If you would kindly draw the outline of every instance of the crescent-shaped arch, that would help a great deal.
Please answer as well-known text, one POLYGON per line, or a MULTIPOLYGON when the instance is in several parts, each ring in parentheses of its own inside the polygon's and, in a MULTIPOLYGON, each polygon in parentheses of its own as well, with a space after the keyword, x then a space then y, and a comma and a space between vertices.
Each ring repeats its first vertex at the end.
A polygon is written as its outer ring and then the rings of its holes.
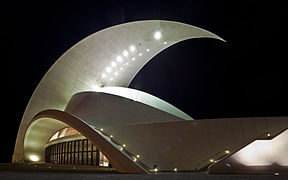
POLYGON ((118 172, 125 173, 147 173, 149 172, 137 162, 133 161, 132 157, 126 154, 117 147, 117 145, 113 144, 106 139, 102 134, 80 119, 66 112, 61 111, 57 110, 44 110, 36 115, 32 120, 27 130, 27 134, 25 138, 26 146, 30 146, 30 150, 26 153, 27 159, 30 154, 36 155, 42 158, 44 157, 43 152, 43 148, 44 144, 39 141, 39 135, 43 139, 48 140, 52 131, 53 133, 60 128, 66 127, 68 126, 73 127, 79 132, 86 137, 102 151, 105 155, 113 164, 115 168, 118 172))
POLYGON ((122 24, 105 29, 95 33, 80 41, 61 56, 48 71, 42 79, 35 90, 27 106, 22 119, 18 133, 13 157, 13 161, 17 160, 24 161, 24 139, 26 131, 34 116, 43 110, 50 109, 64 110, 71 97, 78 92, 89 91, 97 89, 97 87, 108 86, 116 86, 127 87, 139 70, 150 60, 156 55, 173 44, 192 38, 213 38, 224 41, 223 39, 212 33, 200 28, 182 23, 170 21, 158 20, 149 20, 145 21, 140 21, 122 24))

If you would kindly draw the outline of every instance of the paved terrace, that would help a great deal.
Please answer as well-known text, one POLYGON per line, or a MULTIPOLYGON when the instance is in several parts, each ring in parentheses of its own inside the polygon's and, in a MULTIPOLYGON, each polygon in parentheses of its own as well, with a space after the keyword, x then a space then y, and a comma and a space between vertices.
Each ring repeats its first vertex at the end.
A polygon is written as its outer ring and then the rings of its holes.
POLYGON ((50 164, 16 164, 2 163, 0 166, 0 180, 42 180, 46 180, 50 179, 57 180, 119 180, 161 180, 203 180, 275 180, 288 180, 288 172, 276 174, 273 173, 267 174, 207 174, 207 172, 160 172, 153 174, 120 174, 116 173, 114 169, 93 167, 94 166, 78 166, 68 165, 62 166, 50 164))

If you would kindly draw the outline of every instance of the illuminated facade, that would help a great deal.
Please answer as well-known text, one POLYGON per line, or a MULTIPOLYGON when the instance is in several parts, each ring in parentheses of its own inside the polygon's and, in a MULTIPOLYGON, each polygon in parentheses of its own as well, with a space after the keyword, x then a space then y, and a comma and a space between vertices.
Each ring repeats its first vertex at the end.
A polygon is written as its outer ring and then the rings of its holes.
MULTIPOLYGON (((191 38, 212 38, 225 41, 214 34, 202 29, 182 23, 158 20, 151 21, 141 21, 123 24, 108 28, 91 35, 79 42, 62 55, 49 70, 45 75, 34 92, 27 106, 19 129, 12 161, 21 163, 31 161, 67 164, 105 165, 110 164, 119 172, 128 173, 146 173, 158 171, 186 171, 207 169, 208 165, 221 163, 222 159, 235 153, 244 146, 263 136, 269 134, 269 138, 273 138, 288 127, 287 117, 267 118, 241 118, 219 119, 195 120, 185 113, 172 105, 154 96, 137 90, 126 88, 140 69, 157 54, 174 44, 191 38)), ((278 146, 283 149, 287 149, 287 145, 278 146)), ((286 163, 278 166, 286 168, 286 163)), ((216 173, 221 171, 211 171, 216 173)))
POLYGON ((94 145, 77 131, 69 126, 58 131, 50 138, 48 142, 45 146, 45 162, 49 163, 58 164, 64 164, 85 165, 98 166, 107 167, 111 167, 111 164, 109 164, 109 161, 102 152, 98 150, 98 148, 94 145))

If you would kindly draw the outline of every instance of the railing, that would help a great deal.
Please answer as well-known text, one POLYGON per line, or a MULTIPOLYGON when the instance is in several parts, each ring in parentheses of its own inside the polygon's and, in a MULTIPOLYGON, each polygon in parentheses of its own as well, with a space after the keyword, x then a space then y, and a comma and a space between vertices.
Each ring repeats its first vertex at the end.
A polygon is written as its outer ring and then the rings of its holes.
POLYGON ((227 157, 232 155, 233 154, 251 143, 256 140, 267 139, 273 139, 271 138, 275 137, 283 132, 288 129, 288 128, 285 129, 276 134, 272 135, 271 134, 267 132, 262 134, 259 136, 258 136, 244 145, 231 152, 228 150, 223 150, 219 152, 218 152, 211 156, 199 162, 195 165, 195 170, 199 170, 203 169, 212 164, 218 162, 218 161, 223 159, 227 157))
POLYGON ((222 151, 218 152, 211 156, 199 162, 195 165, 195 170, 200 170, 211 164, 216 162, 220 159, 226 156, 230 153, 230 150, 227 154, 227 150, 222 151))
POLYGON ((97 129, 98 128, 93 127, 94 130, 96 131, 109 142, 116 148, 129 158, 130 160, 137 164, 141 167, 145 169, 147 171, 149 171, 153 168, 150 168, 147 166, 142 162, 141 162, 139 158, 137 158, 137 155, 134 155, 128 151, 125 147, 123 147, 118 143, 107 135, 102 131, 97 129))

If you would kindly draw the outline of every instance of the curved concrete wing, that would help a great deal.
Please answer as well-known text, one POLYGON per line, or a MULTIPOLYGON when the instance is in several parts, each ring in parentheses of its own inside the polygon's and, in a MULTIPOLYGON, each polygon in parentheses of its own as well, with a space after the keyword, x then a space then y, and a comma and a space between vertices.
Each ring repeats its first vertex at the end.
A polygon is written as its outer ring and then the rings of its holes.
POLYGON ((25 138, 25 143, 26 151, 25 155, 28 160, 29 155, 33 155, 39 157, 39 161, 44 161, 44 146, 47 142, 52 132, 59 130, 59 128, 64 127, 71 126, 83 135, 99 148, 99 149, 113 164, 115 168, 118 172, 125 173, 148 173, 138 162, 134 162, 132 157, 130 157, 123 151, 119 149, 119 147, 108 140, 99 132, 88 124, 76 117, 66 112, 61 111, 57 110, 46 110, 37 114, 33 119, 27 131, 25 138))
POLYGON ((137 124, 144 124, 156 122, 166 122, 185 121, 185 120, 174 115, 161 110, 152 106, 129 99, 119 96, 111 94, 100 92, 93 92, 81 92, 73 95, 66 107, 64 111, 76 116, 84 121, 89 124, 94 126, 100 130, 103 126, 117 126, 137 124))
POLYGON ((32 119, 37 113, 47 109, 54 109, 63 110, 71 97, 75 93, 94 90, 98 86, 128 86, 132 79, 143 66, 156 55, 163 50, 174 44, 187 39, 196 38, 212 38, 224 40, 214 34, 194 26, 176 22, 157 20, 151 20, 149 21, 141 21, 117 25, 103 30, 89 36, 78 43, 71 48, 60 57, 44 76, 34 92, 27 106, 22 119, 18 133, 13 157, 13 161, 23 158, 23 147, 24 135, 32 119))
POLYGON ((193 118, 174 106, 166 102, 159 98, 145 92, 133 89, 121 87, 103 87, 96 91, 115 95, 119 96, 138 102, 142 103, 168 113, 183 119, 186 120, 193 120, 193 118))

